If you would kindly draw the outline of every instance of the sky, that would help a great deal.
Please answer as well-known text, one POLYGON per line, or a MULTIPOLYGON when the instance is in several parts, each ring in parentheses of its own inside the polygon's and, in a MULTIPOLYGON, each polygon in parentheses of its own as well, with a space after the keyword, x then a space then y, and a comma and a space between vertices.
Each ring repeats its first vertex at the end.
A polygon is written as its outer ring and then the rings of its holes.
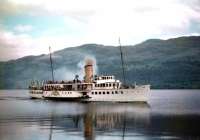
POLYGON ((118 39, 120 36, 122 45, 133 45, 152 38, 167 39, 182 36, 200 35, 200 0, 0 0, 0 61, 5 61, 18 58, 29 55, 37 55, 49 52, 48 47, 51 46, 53 51, 59 50, 68 47, 73 47, 85 44, 92 43, 118 46, 118 39))

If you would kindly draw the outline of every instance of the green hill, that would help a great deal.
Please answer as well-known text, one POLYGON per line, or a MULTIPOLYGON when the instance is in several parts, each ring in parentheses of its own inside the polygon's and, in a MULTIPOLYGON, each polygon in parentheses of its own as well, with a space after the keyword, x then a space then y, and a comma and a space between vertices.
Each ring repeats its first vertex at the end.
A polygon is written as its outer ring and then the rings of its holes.
MULTIPOLYGON (((177 88, 175 89, 186 88, 191 89, 200 88, 200 36, 192 36, 190 37, 183 37, 166 40, 151 39, 139 44, 132 46, 122 46, 126 67, 126 78, 129 84, 136 82, 139 84, 143 84, 148 83, 152 85, 152 88, 177 88)), ((81 46, 63 49, 52 54, 53 58, 54 70, 56 80, 69 80, 73 78, 75 74, 79 74, 81 78, 83 75, 84 58, 91 57, 96 60, 96 70, 98 74, 115 75, 117 78, 122 80, 121 64, 119 47, 94 44, 86 44, 81 46)), ((32 79, 43 80, 51 79, 49 55, 40 55, 38 56, 29 56, 18 59, 5 62, 0 62, 0 88, 26 88, 32 79)))

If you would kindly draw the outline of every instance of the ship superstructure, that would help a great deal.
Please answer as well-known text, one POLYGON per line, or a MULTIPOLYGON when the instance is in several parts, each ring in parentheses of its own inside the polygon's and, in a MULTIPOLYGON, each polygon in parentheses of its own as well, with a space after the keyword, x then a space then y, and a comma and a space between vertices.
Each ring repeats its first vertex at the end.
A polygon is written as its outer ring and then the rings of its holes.
POLYGON ((147 102, 149 93, 150 87, 149 85, 140 85, 124 86, 120 81, 120 80, 115 79, 114 75, 106 75, 96 76, 98 75, 93 76, 93 65, 92 60, 87 60, 84 69, 85 69, 85 73, 84 80, 79 80, 77 75, 72 81, 49 81, 45 82, 41 88, 39 93, 37 88, 37 90, 32 89, 30 90, 31 96, 36 98, 36 97, 40 98, 65 100, 70 100, 91 101, 106 101, 127 102, 132 102, 136 101, 147 102), (35 96, 35 94, 39 95, 41 96, 35 96))

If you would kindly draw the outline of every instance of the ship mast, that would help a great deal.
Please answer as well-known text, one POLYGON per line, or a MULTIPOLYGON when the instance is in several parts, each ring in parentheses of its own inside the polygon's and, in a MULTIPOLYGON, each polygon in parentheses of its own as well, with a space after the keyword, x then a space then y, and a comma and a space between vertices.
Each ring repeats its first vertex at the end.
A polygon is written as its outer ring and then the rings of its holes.
POLYGON ((54 78, 53 65, 51 54, 51 47, 49 46, 50 59, 51 67, 52 80, 54 83, 54 78))
POLYGON ((120 40, 120 37, 119 40, 119 44, 120 52, 121 60, 122 68, 123 80, 125 86, 126 84, 125 71, 124 65, 124 61, 123 57, 122 48, 120 40))
MULTIPOLYGON (((122 66, 123 80, 125 87, 126 85, 126 80, 125 73, 124 60, 123 56, 121 42, 119 37, 119 46, 120 50, 121 62, 122 66)), ((123 130, 123 134, 122 136, 123 140, 124 140, 125 136, 126 126, 126 111, 124 114, 123 130)))

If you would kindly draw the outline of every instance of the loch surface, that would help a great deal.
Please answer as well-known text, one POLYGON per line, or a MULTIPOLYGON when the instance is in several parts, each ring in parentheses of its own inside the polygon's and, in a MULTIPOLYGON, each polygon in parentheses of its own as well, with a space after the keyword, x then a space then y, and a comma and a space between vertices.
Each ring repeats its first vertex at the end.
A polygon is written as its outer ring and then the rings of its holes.
POLYGON ((110 139, 119 140, 130 140, 134 139, 139 140, 172 139, 200 139, 200 90, 152 90, 147 104, 141 103, 123 103, 101 102, 92 102, 88 103, 44 100, 37 99, 37 100, 30 99, 27 90, 0 90, 0 139, 3 140, 112 140, 110 139))

